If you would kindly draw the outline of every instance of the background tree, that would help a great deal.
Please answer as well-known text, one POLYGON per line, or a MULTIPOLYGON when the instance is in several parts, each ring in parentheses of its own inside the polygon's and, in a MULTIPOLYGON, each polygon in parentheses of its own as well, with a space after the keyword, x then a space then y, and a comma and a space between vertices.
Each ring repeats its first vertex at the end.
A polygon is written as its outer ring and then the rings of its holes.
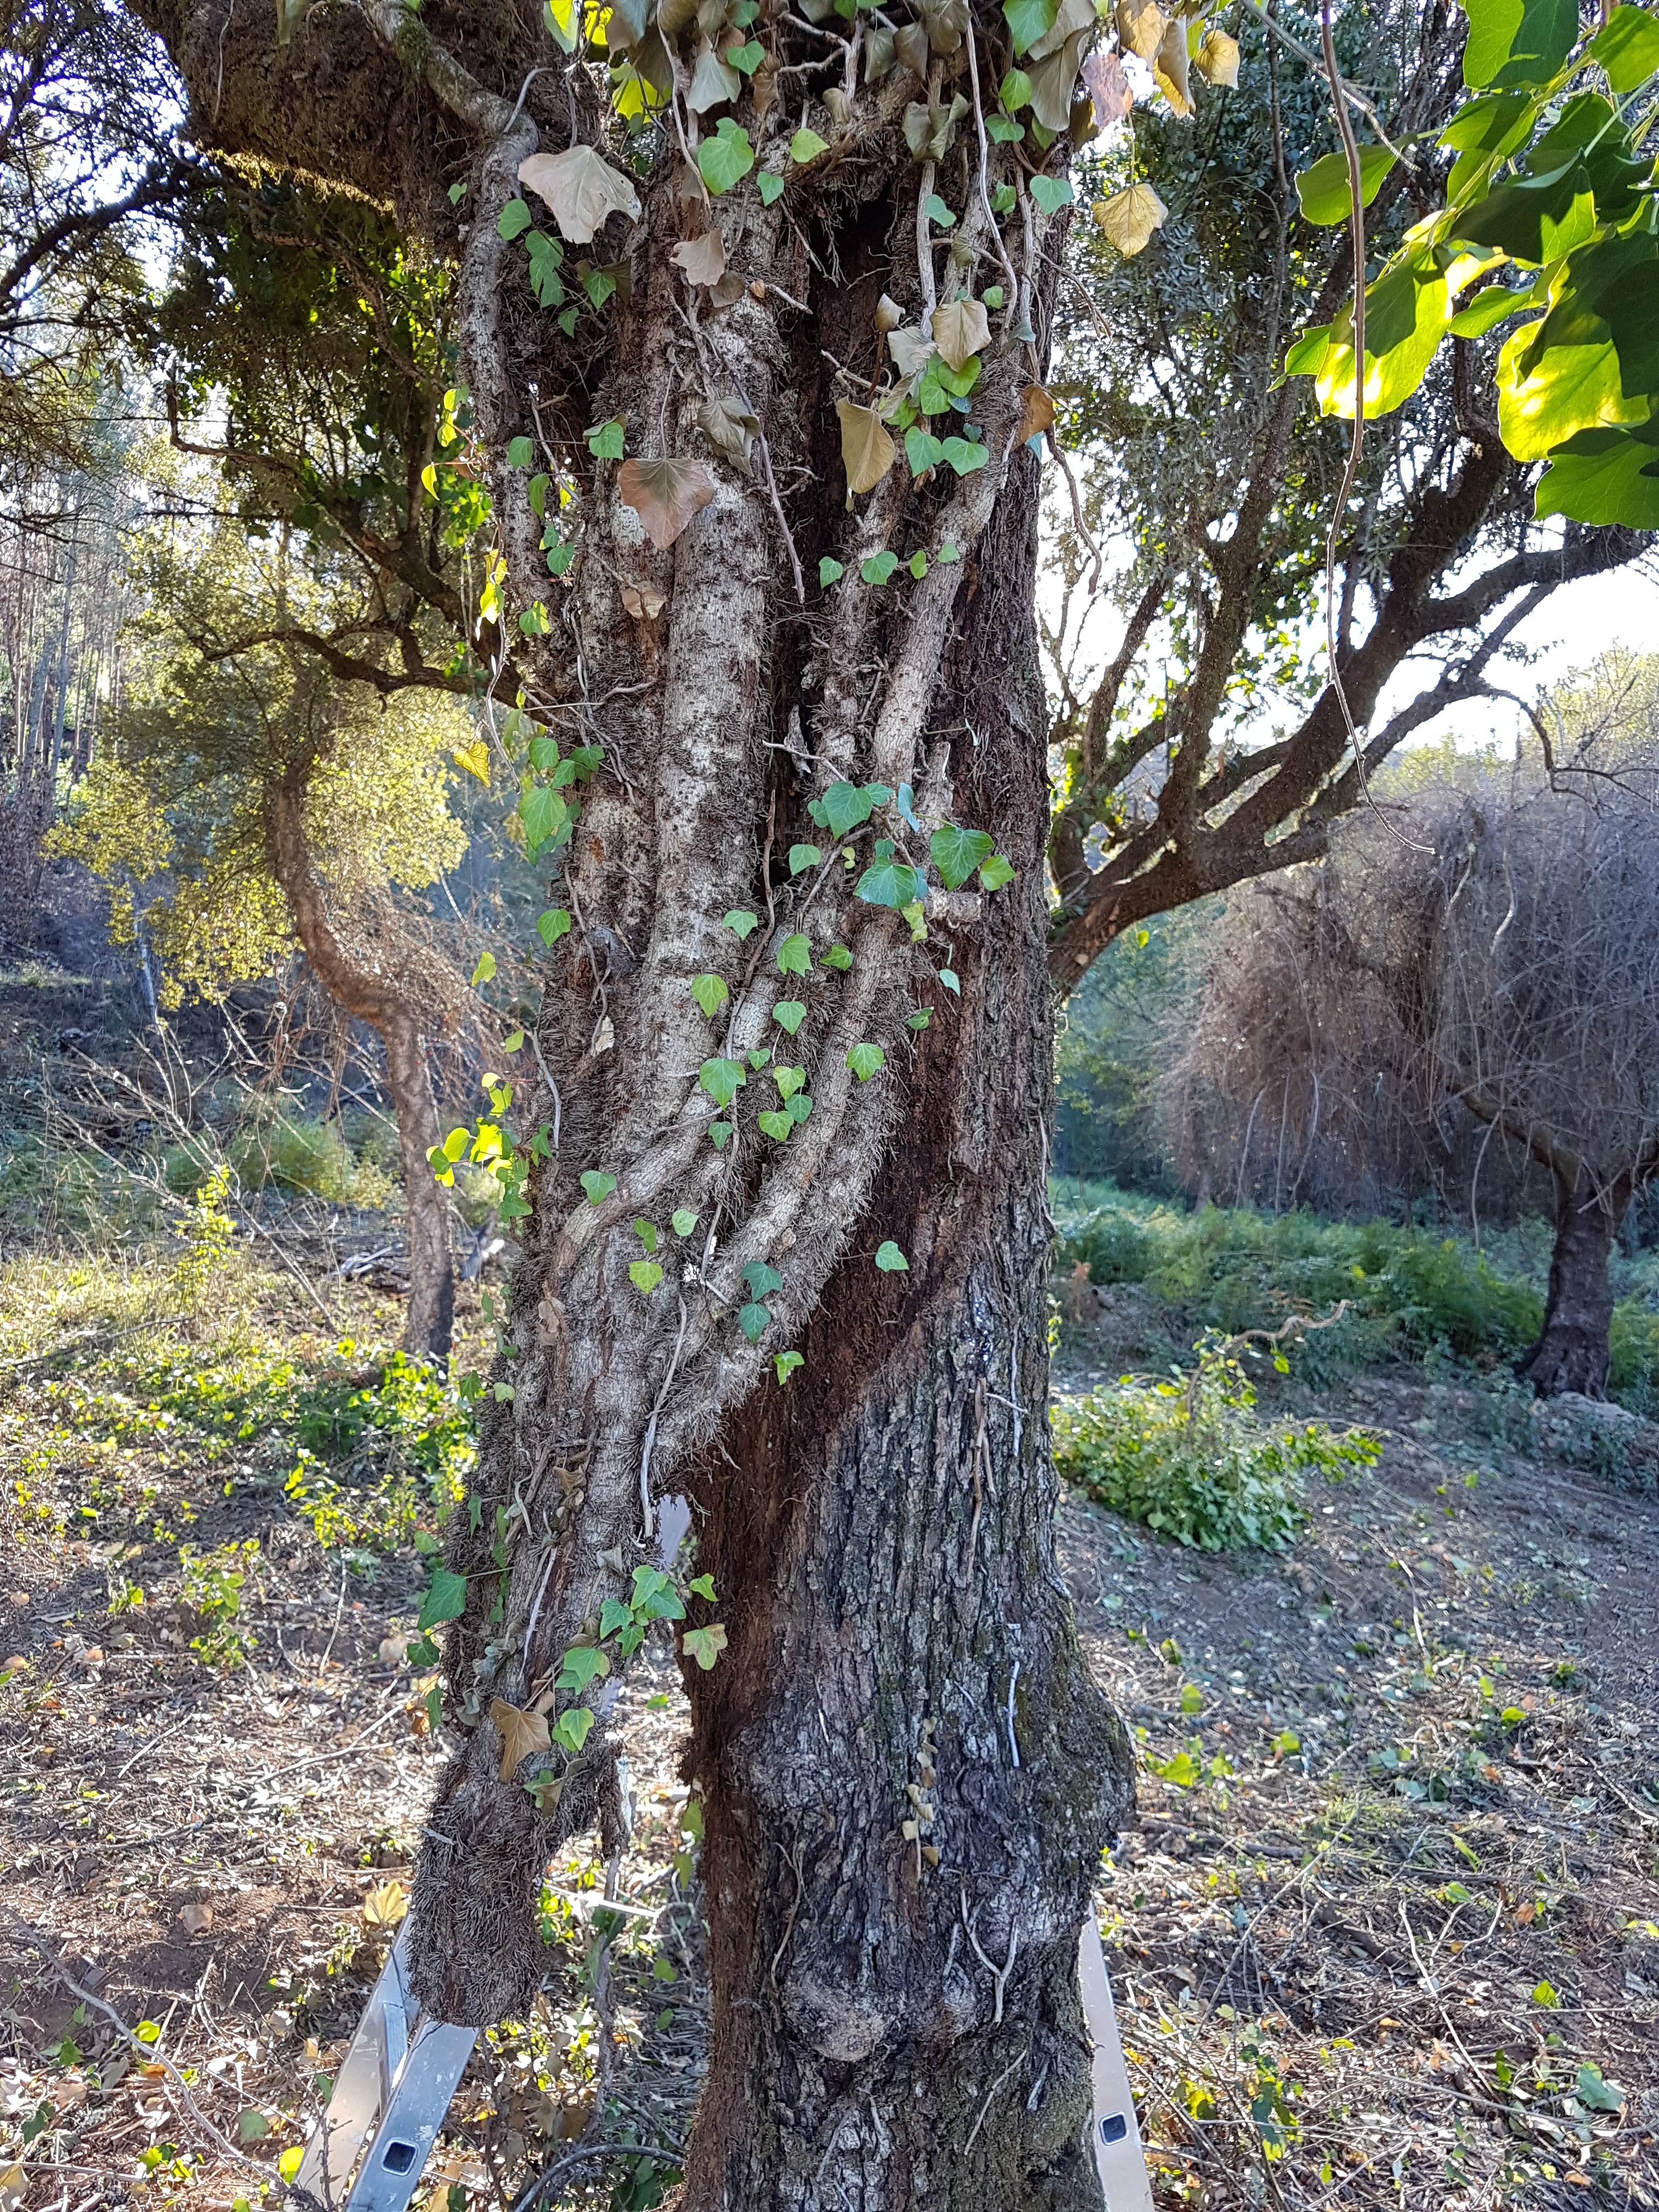
MULTIPOLYGON (((1360 800, 1364 779, 1323 650, 1326 541, 1342 485, 1351 424, 1318 411, 1306 380, 1279 372, 1289 343, 1309 324, 1328 323, 1353 282, 1342 158, 1322 73, 1295 39, 1245 16, 1237 87, 1188 125, 1158 106, 1135 117, 1133 139, 1108 138, 1094 190, 1121 192, 1134 173, 1166 210, 1151 246, 1126 256, 1097 224, 1079 237, 1079 284, 1064 295, 1059 400, 1089 459, 1085 511, 1093 535, 1133 556, 1111 585, 1126 623, 1120 648, 1100 673, 1093 559, 1079 538, 1061 537, 1066 582, 1044 639, 1060 696, 1054 736, 1063 764, 1049 858, 1060 897, 1049 953, 1056 986, 1069 990, 1109 938, 1180 903, 1324 850, 1330 823, 1360 800)), ((1512 457, 1498 434, 1492 390, 1500 339, 1496 331, 1443 345, 1414 393, 1388 392, 1344 510, 1336 544, 1336 653, 1367 774, 1455 702, 1493 696, 1505 642, 1562 583, 1638 558, 1646 535, 1534 517, 1538 465, 1512 457), (1370 719, 1392 683, 1386 718, 1370 719)), ((1387 171, 1367 212, 1368 240, 1385 253, 1441 202, 1453 155, 1434 143, 1461 110, 1467 18, 1451 6, 1389 5, 1346 11, 1336 33, 1340 65, 1392 143, 1409 145, 1412 159, 1387 171)))
POLYGON ((433 930, 391 894, 428 886, 459 859, 466 842, 447 802, 452 754, 473 747, 472 724, 462 703, 428 687, 400 686, 385 699, 366 681, 341 681, 288 633, 339 634, 338 591, 331 574, 290 560, 282 534, 260 551, 233 521, 200 546, 179 528, 151 534, 139 584, 148 610, 130 632, 131 667, 118 741, 106 746, 49 848, 84 860, 112 886, 113 933, 129 942, 141 925, 162 967, 164 1003, 271 975, 297 940, 322 986, 349 1017, 368 1023, 381 1040, 403 1158, 410 1291, 403 1343, 410 1352, 447 1357, 453 1306, 448 1200, 428 1163, 442 1137, 428 1058, 430 1043, 476 1019, 477 1003, 433 930))
POLYGON ((1608 1373, 1612 1240, 1629 1205, 1659 1174, 1659 917, 1651 910, 1659 850, 1654 823, 1654 672, 1608 666, 1587 692, 1555 704, 1554 776, 1537 747, 1507 771, 1490 765, 1343 825, 1325 869, 1273 878, 1231 908, 1176 1088, 1186 1110, 1209 1116, 1202 1150, 1218 1174, 1270 1181, 1276 1199, 1291 1204, 1316 1177, 1315 1196, 1365 1207, 1429 1165, 1453 1173, 1478 1224, 1482 1174, 1541 1172, 1550 1190, 1556 1230, 1543 1328, 1520 1368, 1541 1394, 1603 1395, 1608 1373))

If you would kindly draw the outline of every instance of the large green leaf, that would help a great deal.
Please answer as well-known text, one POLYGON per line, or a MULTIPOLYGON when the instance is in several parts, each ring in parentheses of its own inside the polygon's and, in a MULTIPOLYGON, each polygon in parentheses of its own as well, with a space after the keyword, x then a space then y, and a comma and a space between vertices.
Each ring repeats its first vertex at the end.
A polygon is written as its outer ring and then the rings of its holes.
POLYGON ((1551 455, 1551 465, 1537 487, 1536 512, 1540 517, 1556 514, 1591 525, 1622 525, 1644 530, 1659 529, 1659 423, 1649 422, 1630 431, 1606 428, 1583 432, 1551 455))
POLYGON ((1553 347, 1532 358, 1541 324, 1533 323, 1515 332, 1502 348, 1497 369, 1500 429, 1506 449, 1519 460, 1541 459, 1583 430, 1642 422, 1650 413, 1647 398, 1626 399, 1620 389, 1619 355, 1612 343, 1553 347))
MULTIPOLYGON (((1426 252, 1388 270, 1367 292, 1364 410, 1368 420, 1391 413, 1417 390, 1443 333, 1450 311, 1446 277, 1426 252)), ((1316 386, 1322 412, 1351 420, 1355 410, 1355 368, 1351 307, 1344 307, 1331 325, 1330 340, 1317 373, 1316 386)))
POLYGON ((1644 7, 1617 6, 1589 48, 1589 57, 1602 67, 1614 92, 1622 94, 1635 91, 1659 70, 1659 21, 1644 7))
POLYGON ((1471 339, 1485 335, 1516 313, 1537 309, 1537 288, 1535 284, 1521 290, 1498 285, 1482 290, 1453 317, 1448 327, 1452 336, 1471 339))
POLYGON ((1560 70, 1578 36, 1577 0, 1464 0, 1470 26, 1464 57, 1464 82, 1472 88, 1495 87, 1502 88, 1546 83, 1560 70))
MULTIPOLYGON (((1351 212, 1351 192, 1346 155, 1340 151, 1322 157, 1296 178, 1296 187, 1304 217, 1311 223, 1327 227, 1346 221, 1351 212)), ((1359 149, 1362 204, 1369 206, 1395 162, 1395 155, 1389 147, 1368 145, 1359 149)))
POLYGON ((1543 367, 1547 352, 1557 348, 1583 348, 1610 342, 1619 357, 1620 387, 1626 399, 1659 391, 1659 240, 1643 231, 1604 240, 1573 256, 1566 287, 1559 292, 1528 357, 1517 362, 1518 373, 1528 374, 1543 367))
POLYGON ((1535 266, 1576 245, 1586 242, 1595 227, 1595 209, 1589 174, 1581 157, 1575 155, 1560 167, 1540 175, 1507 179, 1456 220, 1456 237, 1462 243, 1497 248, 1519 261, 1535 266))

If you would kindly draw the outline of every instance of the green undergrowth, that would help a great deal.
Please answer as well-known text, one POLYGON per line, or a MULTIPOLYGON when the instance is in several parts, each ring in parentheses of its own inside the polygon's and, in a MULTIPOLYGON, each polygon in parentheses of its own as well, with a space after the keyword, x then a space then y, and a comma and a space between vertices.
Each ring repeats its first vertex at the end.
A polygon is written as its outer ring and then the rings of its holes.
MULTIPOLYGON (((1315 1386, 1393 1359, 1433 1365, 1450 1359, 1486 1371, 1510 1364, 1539 1334, 1544 1303, 1537 1286, 1500 1270, 1464 1241, 1383 1222, 1337 1223, 1301 1211, 1273 1218, 1250 1209, 1210 1206, 1192 1213, 1103 1182, 1054 1184, 1050 1199, 1059 1231, 1054 1270, 1067 1276, 1081 1263, 1094 1285, 1138 1284, 1170 1310, 1170 1334, 1276 1327, 1294 1314, 1322 1319, 1346 1299, 1350 1309, 1336 1327, 1308 1334, 1288 1346, 1296 1373, 1315 1386)), ((1611 1393, 1635 1411, 1659 1406, 1659 1314, 1638 1294, 1620 1299, 1613 1322, 1611 1393)))
POLYGON ((1267 1422, 1257 1412, 1255 1389, 1224 1338, 1212 1335, 1200 1341, 1193 1369, 1161 1381, 1127 1376, 1081 1396, 1055 1396, 1050 1412, 1055 1462, 1060 1474, 1106 1507, 1188 1546, 1209 1552, 1248 1548, 1278 1550, 1291 1544, 1309 1516, 1303 1498, 1304 1480, 1315 1473, 1336 1482, 1373 1464, 1380 1454, 1376 1441, 1363 1431, 1334 1431, 1321 1423, 1267 1422))
POLYGON ((221 1252, 207 1283, 182 1282, 200 1249, 179 1261, 164 1246, 141 1258, 34 1255, 0 1267, 0 1330, 15 1352, 0 1372, 0 1426, 22 1433, 22 1486, 60 1460, 93 1461, 115 1479, 128 1462, 211 1469, 230 1486, 282 1491, 324 1543, 368 1563, 407 1544, 419 1526, 433 1527, 463 1493, 476 1451, 477 1382, 470 1375, 445 1376, 385 1346, 325 1336, 271 1319, 286 1292, 282 1280, 258 1276, 246 1252, 221 1252))

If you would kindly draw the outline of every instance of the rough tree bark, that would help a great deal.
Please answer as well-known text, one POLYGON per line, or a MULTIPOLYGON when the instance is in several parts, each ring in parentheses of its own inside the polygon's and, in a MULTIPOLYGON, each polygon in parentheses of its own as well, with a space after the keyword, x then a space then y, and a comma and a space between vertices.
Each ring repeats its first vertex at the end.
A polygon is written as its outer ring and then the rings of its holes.
POLYGON ((457 318, 513 606, 548 610, 527 708, 560 743, 605 748, 553 895, 575 922, 550 955, 520 1132, 544 1131, 499 1377, 512 1395, 487 1401, 472 1506, 452 1519, 448 1564, 469 1593, 444 1652, 457 1749, 428 1814, 410 1922, 416 1988, 439 2013, 470 2023, 522 2014, 544 1969, 533 1911, 542 1870, 564 1836, 617 1816, 606 1697, 582 1748, 507 1763, 494 1711, 530 1709, 657 1545, 657 1500, 682 1489, 696 1502, 699 1569, 714 1576, 728 1650, 693 1692, 692 1774, 704 1793, 714 2008, 712 2064, 680 2198, 684 2206, 1098 2207, 1075 1957, 1099 1854, 1133 1797, 1128 1743, 1086 1672, 1053 1558, 1044 1325, 1050 1029, 1043 945, 1044 720, 1032 620, 1038 465, 1019 438, 1026 387, 1041 374, 1065 215, 1042 210, 1011 149, 988 151, 1018 210, 997 232, 980 135, 950 121, 951 90, 998 82, 1010 58, 1000 14, 940 11, 928 88, 902 65, 860 88, 856 43, 842 57, 774 9, 762 22, 775 62, 845 105, 806 106, 827 154, 792 167, 779 159, 801 116, 745 91, 737 111, 786 186, 768 207, 750 178, 710 204, 663 125, 635 227, 614 216, 590 256, 630 270, 599 341, 565 342, 496 228, 526 156, 596 135, 591 80, 520 82, 550 51, 489 51, 461 11, 313 14, 297 89, 240 16, 155 4, 204 114, 234 117, 239 143, 294 161, 378 177, 442 235, 441 165, 407 157, 428 95, 471 151, 457 318), (883 370, 881 295, 924 328, 938 296, 1005 288, 971 405, 986 463, 913 483, 902 459, 863 501, 847 498, 836 402, 861 403, 883 370), (853 895, 878 834, 925 866, 930 830, 947 821, 990 832, 1017 872, 1006 890, 930 889, 922 923, 853 895), (655 549, 582 431, 625 422, 630 458, 702 462, 714 496, 666 550, 655 549), (509 439, 537 439, 579 549, 568 583, 550 584, 509 439), (807 805, 848 782, 884 787, 876 817, 830 841, 807 805), (698 417, 716 403, 758 426, 747 464, 711 452, 698 417), (672 257, 714 228, 733 283, 711 296, 672 257), (757 1126, 798 1066, 812 1105, 786 1140, 757 1126), (932 92, 949 153, 918 164, 903 125, 932 92), (742 1064, 743 1085, 719 1115, 698 1077, 711 1057, 742 1064), (956 214, 953 259, 920 210, 937 192, 956 214), (667 1277, 638 1285, 648 1220, 667 1277), (712 974, 730 996, 708 1017, 691 983, 712 974), (844 572, 833 592, 803 586, 824 556, 844 572), (887 551, 900 565, 878 586, 861 566, 887 551), (742 908, 764 919, 745 939, 722 921, 742 908))
POLYGON ((299 763, 269 788, 266 803, 266 847, 272 873, 284 893, 300 944, 325 989, 349 1015, 371 1025, 381 1038, 398 1135, 405 1204, 410 1292, 402 1339, 405 1352, 447 1362, 453 1334, 454 1296, 447 1200, 433 1175, 428 1155, 441 1140, 437 1109, 428 1067, 417 998, 407 981, 386 967, 371 966, 349 951, 334 927, 312 859, 305 823, 305 763, 299 763))
POLYGON ((1604 1396, 1610 1367, 1609 1331, 1613 1305, 1609 1263, 1617 1223, 1630 1196, 1627 1182, 1611 1191, 1596 1188, 1574 1162, 1569 1170, 1558 1162, 1552 1167, 1555 1185, 1555 1239, 1552 1253, 1544 1322, 1538 1340, 1521 1357, 1517 1372, 1547 1398, 1573 1391, 1596 1400, 1604 1396))

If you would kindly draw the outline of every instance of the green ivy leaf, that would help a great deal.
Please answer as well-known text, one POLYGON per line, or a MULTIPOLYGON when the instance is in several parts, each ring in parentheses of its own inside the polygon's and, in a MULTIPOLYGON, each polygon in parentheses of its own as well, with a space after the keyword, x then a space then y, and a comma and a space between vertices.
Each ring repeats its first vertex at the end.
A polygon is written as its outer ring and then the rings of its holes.
POLYGON ((897 555, 890 550, 884 550, 860 562, 860 575, 867 584, 877 586, 885 586, 898 566, 897 555))
POLYGON ((1024 70, 1014 68, 1006 72, 999 89, 999 100, 1010 115, 1015 114, 1031 100, 1033 89, 1030 77, 1024 70))
POLYGON ((633 1224, 635 1232, 640 1237, 648 1254, 654 1255, 658 1249, 659 1232, 654 1224, 642 1218, 636 1218, 633 1224))
POLYGON ((717 1151, 722 1150, 733 1132, 733 1124, 723 1121, 716 1121, 710 1123, 708 1133, 717 1151))
POLYGON ((561 908, 547 909, 539 916, 536 926, 545 946, 550 949, 572 927, 572 919, 568 911, 561 908))
POLYGON ((1007 21, 1014 52, 1021 56, 1054 28, 1059 14, 1059 0, 1004 0, 1003 11, 1007 21))
MULTIPOLYGON (((992 115, 986 119, 987 132, 994 141, 1001 143, 1019 143, 1024 138, 1024 128, 1012 118, 1001 115, 992 115)), ((1000 306, 1001 302, 1000 299, 992 305, 1000 306)))
POLYGON ((929 854, 946 888, 954 891, 994 852, 994 839, 986 831, 964 830, 949 822, 933 832, 929 842, 929 854))
POLYGON ((688 1208, 682 1207, 675 1210, 671 1218, 671 1225, 676 1237, 683 1239, 690 1237, 696 1225, 699 1217, 696 1212, 688 1208))
POLYGON ((875 1255, 875 1266, 882 1273, 908 1272, 908 1262, 899 1246, 893 1241, 886 1240, 879 1246, 875 1255))
POLYGON ((741 1272, 754 1299, 759 1299, 783 1288, 783 1278, 780 1273, 765 1261, 756 1260, 746 1264, 741 1272))
POLYGON ((830 783, 818 804, 821 819, 831 836, 838 841, 870 818, 876 803, 872 795, 872 787, 861 787, 843 780, 830 783))
POLYGON ((704 1599, 710 1603, 716 1601, 716 1589, 712 1575, 703 1574, 690 1580, 687 1586, 690 1592, 704 1599))
POLYGON ((879 1045, 870 1042, 860 1042, 850 1048, 846 1059, 846 1065, 860 1083, 869 1081, 885 1064, 884 1052, 879 1045))
POLYGON ((915 478, 918 478, 928 470, 940 465, 945 457, 943 443, 929 431, 918 426, 906 432, 904 440, 906 456, 915 478))
POLYGON ((712 1057, 702 1063, 699 1071, 699 1085, 718 1108, 726 1108, 746 1080, 745 1072, 740 1061, 722 1057, 712 1057))
POLYGON ((702 1671, 713 1670, 720 1652, 726 1648, 726 1631, 723 1625, 717 1623, 686 1631, 682 1636, 682 1647, 687 1656, 693 1657, 702 1671))
POLYGON ((787 860, 792 877, 821 863, 822 855, 819 848, 812 844, 802 843, 791 846, 787 860))
POLYGON ((609 1674, 609 1662, 605 1654, 595 1646, 576 1645, 565 1650, 555 1687, 581 1694, 596 1678, 609 1674))
POLYGON ((1029 187, 1032 198, 1045 215, 1052 216, 1062 206, 1074 201, 1073 188, 1068 180, 1037 174, 1030 179, 1029 187))
POLYGON ((757 1302, 750 1302, 741 1309, 737 1316, 739 1328, 751 1344, 757 1344, 771 1320, 769 1308, 757 1302))
POLYGON ((777 950, 776 963, 779 972, 783 975, 807 975, 811 970, 811 940, 805 933, 795 933, 784 939, 777 950))
POLYGON ((1013 186, 1006 183, 999 183, 994 189, 992 194, 992 204, 994 211, 998 214, 1006 214, 1012 212, 1017 204, 1017 194, 1013 186))
POLYGON ((758 918, 754 912, 744 909, 730 909, 722 917, 722 926, 734 931, 741 939, 746 939, 757 925, 758 918))
POLYGON ((931 1010, 924 1008, 907 1018, 907 1026, 916 1031, 925 1030, 929 1024, 931 1018, 931 1010))
POLYGON ((795 164, 803 165, 810 162, 829 150, 829 143, 810 127, 803 127, 795 132, 790 144, 790 160, 795 164))
POLYGON ((919 549, 911 557, 908 564, 909 572, 915 580, 921 580, 928 574, 929 564, 927 552, 919 549))
POLYGON ((775 1355, 774 1361, 777 1379, 780 1385, 785 1384, 792 1373, 805 1364, 804 1355, 796 1351, 791 1350, 775 1355))
POLYGON ((951 435, 943 441, 943 457, 959 478, 988 465, 989 457, 988 449, 981 443, 951 435))
POLYGON ((786 1142, 793 1133, 795 1124, 793 1120, 787 1111, 765 1109, 757 1115, 757 1124, 762 1132, 779 1142, 786 1142))
POLYGON ((520 614, 517 623, 521 633, 526 637, 547 635, 552 628, 546 606, 537 601, 520 614))
POLYGON ((641 1259, 629 1263, 628 1271, 629 1278, 636 1288, 647 1296, 662 1282, 665 1269, 653 1259, 641 1259))
POLYGON ((461 1617, 466 1608, 466 1577, 444 1567, 434 1571, 432 1582, 423 1599, 416 1621, 416 1627, 422 1632, 461 1617))
POLYGON ((844 946, 838 944, 830 946, 822 956, 822 964, 830 969, 844 972, 850 969, 853 964, 853 957, 849 950, 844 946))
POLYGON ((494 953, 486 950, 480 956, 471 979, 472 987, 476 988, 481 983, 493 979, 496 972, 496 961, 494 953))
POLYGON ((703 139, 697 149, 697 167, 710 193, 718 196, 734 186, 756 165, 753 149, 746 131, 728 117, 720 119, 715 137, 703 139))
POLYGON ((589 1203, 597 1209, 616 1190, 617 1176, 600 1171, 590 1170, 582 1172, 580 1180, 589 1203))
POLYGON ((529 435, 518 435, 509 440, 507 449, 507 462, 508 466, 515 468, 529 468, 534 460, 534 443, 529 435))
POLYGON ((937 192, 929 195, 925 204, 926 213, 931 223, 940 229, 949 229, 955 226, 957 218, 941 197, 937 192))
POLYGON ((945 541, 940 547, 934 557, 940 565, 950 565, 959 562, 962 557, 959 549, 951 541, 945 541))
POLYGON ((729 997, 729 989, 724 979, 715 973, 699 974, 692 982, 693 994, 706 1018, 712 1020, 729 997))
POLYGON ((982 865, 980 870, 980 879, 985 892, 993 893, 1013 879, 1016 872, 1007 860, 1000 854, 995 854, 982 865))
POLYGON ((773 1075, 781 1100, 786 1102, 796 1092, 804 1088, 805 1079, 804 1068, 778 1064, 773 1070, 773 1075))
POLYGON ((830 556, 826 556, 820 558, 818 570, 820 587, 826 590, 836 582, 841 580, 844 574, 843 565, 830 556))
POLYGON ((787 1110, 791 1120, 798 1125, 802 1124, 809 1118, 812 1109, 812 1099, 803 1091, 792 1094, 787 1101, 787 1110))
POLYGON ((741 46, 729 49, 724 57, 728 64, 746 76, 751 76, 764 57, 764 48, 758 41, 751 40, 741 46))
POLYGON ((633 1608, 628 1601, 612 1597, 605 1600, 601 1608, 599 1632, 603 1640, 633 1625, 633 1608))
POLYGON ((878 860, 862 874, 855 889, 855 896, 864 902, 899 910, 925 893, 925 884, 916 870, 890 857, 878 860))
POLYGON ((573 1758, 579 1754, 593 1724, 594 1717, 590 1709, 578 1706, 561 1715, 550 1731, 551 1741, 568 1752, 573 1758))
POLYGON ((514 198, 506 204, 497 220, 498 234, 504 241, 512 242, 532 227, 533 217, 529 206, 521 198, 514 198))
POLYGON ((764 171, 757 178, 757 185, 763 205, 771 207, 785 191, 785 179, 781 175, 772 171, 764 171))
POLYGON ((960 997, 960 983, 958 976, 952 969, 947 968, 939 970, 939 981, 942 986, 951 992, 955 995, 960 997))
POLYGON ((623 425, 620 420, 612 420, 604 424, 597 426, 585 434, 592 455, 596 460, 621 459, 624 452, 623 425))
POLYGON ((792 1036, 798 1031, 806 1015, 807 1008, 802 1002, 786 1000, 775 1004, 773 1010, 774 1018, 792 1036))

